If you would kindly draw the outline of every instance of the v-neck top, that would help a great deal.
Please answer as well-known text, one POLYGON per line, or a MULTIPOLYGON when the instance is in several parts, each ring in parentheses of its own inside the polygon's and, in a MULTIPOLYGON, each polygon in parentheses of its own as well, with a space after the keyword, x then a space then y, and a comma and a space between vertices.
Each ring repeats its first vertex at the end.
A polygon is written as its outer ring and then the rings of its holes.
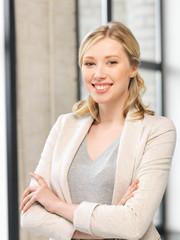
POLYGON ((114 186, 116 164, 118 149, 120 138, 120 136, 102 152, 95 160, 91 160, 88 154, 87 149, 87 136, 86 136, 80 146, 73 160, 68 173, 68 180, 71 197, 73 203, 78 204, 84 201, 93 202, 104 204, 111 204, 114 186))

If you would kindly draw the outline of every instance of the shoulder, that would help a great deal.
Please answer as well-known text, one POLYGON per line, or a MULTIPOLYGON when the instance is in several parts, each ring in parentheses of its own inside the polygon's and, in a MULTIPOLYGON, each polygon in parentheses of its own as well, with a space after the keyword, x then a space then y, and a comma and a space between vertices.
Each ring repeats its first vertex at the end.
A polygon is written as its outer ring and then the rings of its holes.
POLYGON ((90 114, 88 114, 80 115, 80 116, 73 113, 65 113, 67 114, 62 114, 59 116, 57 121, 66 122, 78 122, 85 121, 90 118, 91 118, 90 114))
POLYGON ((139 125, 140 124, 143 128, 160 129, 166 129, 175 130, 175 128, 174 124, 172 120, 166 117, 162 116, 158 116, 150 115, 146 113, 144 114, 144 118, 142 119, 137 119, 133 117, 133 114, 137 111, 135 110, 137 109, 133 108, 131 109, 130 109, 127 115, 127 120, 129 120, 134 123, 139 125))
POLYGON ((64 127, 73 128, 80 124, 88 122, 92 122, 92 117, 88 114, 86 114, 79 116, 73 113, 65 113, 67 114, 63 114, 59 116, 56 122, 56 125, 60 128, 64 127))
POLYGON ((130 122, 134 122, 135 125, 139 125, 144 129, 150 130, 153 131, 153 130, 158 132, 161 131, 168 131, 173 130, 171 131, 176 131, 175 126, 172 120, 166 117, 162 116, 158 116, 150 115, 146 113, 144 114, 144 118, 142 119, 136 119, 131 115, 136 111, 133 107, 128 113, 127 118, 127 120, 130 120, 130 122))
POLYGON ((149 127, 153 129, 164 129, 175 130, 175 126, 172 120, 166 117, 162 116, 154 116, 146 114, 142 120, 142 123, 144 127, 149 127))
POLYGON ((141 120, 144 131, 144 132, 148 133, 150 139, 156 139, 157 137, 161 137, 165 136, 163 137, 169 140, 167 141, 171 141, 176 142, 176 129, 172 120, 166 117, 160 116, 155 116, 147 115, 144 117, 145 118, 141 120))

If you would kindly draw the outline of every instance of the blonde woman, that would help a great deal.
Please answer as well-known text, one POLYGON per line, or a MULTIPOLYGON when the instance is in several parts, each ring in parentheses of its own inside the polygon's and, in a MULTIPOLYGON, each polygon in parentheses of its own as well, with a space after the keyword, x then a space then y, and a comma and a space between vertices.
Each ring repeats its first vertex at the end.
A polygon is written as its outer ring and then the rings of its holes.
POLYGON ((160 237, 152 222, 155 213, 163 196, 166 187, 175 145, 175 129, 173 123, 165 117, 155 116, 153 111, 148 110, 142 101, 141 96, 145 89, 144 82, 138 73, 138 69, 140 54, 139 46, 135 38, 129 29, 120 23, 111 22, 105 26, 100 27, 87 35, 82 42, 79 53, 79 63, 85 85, 89 93, 88 101, 81 101, 73 107, 73 113, 61 115, 52 129, 47 140, 39 163, 35 172, 30 174, 32 178, 30 186, 25 190, 20 208, 23 212, 21 220, 22 227, 57 240, 84 239, 97 239, 158 240, 160 237))

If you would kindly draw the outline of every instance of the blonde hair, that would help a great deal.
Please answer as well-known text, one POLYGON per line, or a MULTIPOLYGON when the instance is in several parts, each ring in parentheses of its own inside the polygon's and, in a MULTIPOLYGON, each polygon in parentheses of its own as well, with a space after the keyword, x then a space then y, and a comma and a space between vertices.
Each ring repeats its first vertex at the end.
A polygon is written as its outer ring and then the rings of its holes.
MULTIPOLYGON (((101 39, 108 37, 120 42, 124 48, 128 58, 131 65, 138 67, 140 62, 140 52, 139 45, 137 41, 132 33, 126 26, 121 23, 117 22, 111 22, 106 25, 102 26, 87 34, 81 44, 79 51, 79 65, 81 69, 84 55, 91 46, 101 39)), ((131 115, 137 119, 141 119, 144 118, 144 112, 151 115, 155 115, 153 111, 147 109, 147 106, 144 105, 142 101, 142 96, 146 89, 145 85, 143 80, 137 72, 135 77, 131 78, 129 84, 129 94, 124 106, 123 113, 125 118, 130 109, 134 107, 137 110, 131 115)), ((98 112, 98 104, 94 101, 90 95, 89 95, 87 100, 80 101, 73 106, 73 112, 78 115, 82 115, 88 113, 90 113, 95 120, 99 123, 98 112)))

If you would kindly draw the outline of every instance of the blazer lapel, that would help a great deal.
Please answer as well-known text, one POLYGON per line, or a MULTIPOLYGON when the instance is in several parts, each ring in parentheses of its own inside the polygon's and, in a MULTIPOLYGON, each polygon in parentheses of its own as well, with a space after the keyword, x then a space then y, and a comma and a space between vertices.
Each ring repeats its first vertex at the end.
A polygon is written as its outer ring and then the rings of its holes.
POLYGON ((130 117, 127 116, 127 120, 125 122, 120 141, 119 149, 118 151, 117 164, 115 178, 114 190, 113 193, 112 204, 118 204, 124 193, 125 193, 132 181, 133 176, 133 172, 136 159, 136 154, 138 146, 142 132, 143 126, 142 128, 141 120, 129 121, 130 117))
POLYGON ((69 168, 76 153, 79 147, 87 133, 93 121, 92 117, 90 115, 87 119, 87 117, 82 120, 78 120, 78 122, 75 126, 71 126, 69 127, 73 127, 71 134, 71 138, 72 137, 67 144, 68 144, 68 148, 67 149, 64 153, 63 156, 63 160, 60 167, 60 180, 61 186, 65 200, 70 203, 72 202, 69 188, 67 175, 68 175, 69 168))

